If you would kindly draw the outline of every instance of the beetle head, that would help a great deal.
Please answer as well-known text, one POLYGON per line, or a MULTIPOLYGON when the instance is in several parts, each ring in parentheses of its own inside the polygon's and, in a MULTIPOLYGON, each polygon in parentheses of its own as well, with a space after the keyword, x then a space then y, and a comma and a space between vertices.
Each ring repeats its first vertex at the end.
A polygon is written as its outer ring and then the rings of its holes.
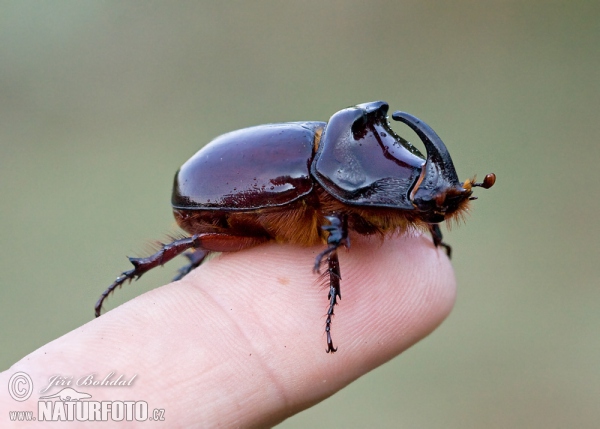
POLYGON ((391 117, 408 125, 421 139, 427 151, 427 158, 419 178, 415 184, 410 196, 414 205, 421 213, 421 218, 427 222, 436 223, 448 219, 466 209, 469 200, 476 198, 471 196, 473 187, 489 188, 495 183, 495 174, 488 174, 482 183, 476 183, 474 179, 460 183, 450 155, 444 143, 431 127, 417 118, 407 113, 397 111, 391 117))

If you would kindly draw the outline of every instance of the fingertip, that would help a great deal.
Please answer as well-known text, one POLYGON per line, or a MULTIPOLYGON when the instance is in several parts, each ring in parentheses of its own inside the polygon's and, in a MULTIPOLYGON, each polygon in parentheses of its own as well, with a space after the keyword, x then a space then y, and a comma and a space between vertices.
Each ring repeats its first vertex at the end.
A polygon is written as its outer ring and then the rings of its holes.
POLYGON ((332 328, 342 351, 345 344, 350 344, 352 352, 362 369, 374 367, 392 358, 430 333, 448 316, 455 302, 456 284, 453 270, 449 260, 443 251, 435 248, 429 239, 417 235, 408 235, 387 240, 380 244, 371 240, 360 240, 359 249, 352 249, 353 254, 342 255, 340 263, 345 281, 343 286, 345 299, 336 311, 336 319, 332 328))
MULTIPOLYGON (((169 381, 193 379, 201 394, 227 409, 244 398, 253 398, 251 410, 253 415, 260 412, 270 425, 327 397, 370 370, 394 357, 433 331, 448 315, 454 302, 455 292, 454 275, 448 257, 424 236, 406 235, 381 241, 375 238, 353 237, 352 248, 339 254, 344 299, 335 307, 335 316, 331 327, 332 349, 327 346, 325 327, 329 288, 322 288, 311 269, 316 256, 322 249, 269 244, 215 258, 188 275, 184 280, 141 296, 116 310, 131 323, 120 335, 129 335, 132 329, 149 341, 142 348, 152 361, 165 360, 178 363, 178 370, 170 372, 169 381), (227 400, 218 392, 227 389, 238 392, 227 400), (158 338, 165 347, 153 350, 151 338, 158 338)), ((214 408, 198 409, 195 415, 216 415, 214 408)))

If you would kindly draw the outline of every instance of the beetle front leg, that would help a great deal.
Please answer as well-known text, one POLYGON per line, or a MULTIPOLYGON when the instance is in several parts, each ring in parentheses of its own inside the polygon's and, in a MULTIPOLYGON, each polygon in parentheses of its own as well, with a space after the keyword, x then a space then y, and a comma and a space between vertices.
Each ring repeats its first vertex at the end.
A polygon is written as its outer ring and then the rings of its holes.
POLYGON ((330 288, 328 297, 329 301, 329 307, 327 313, 326 326, 325 330, 327 337, 327 353, 333 353, 338 350, 333 345, 331 334, 331 325, 334 314, 334 308, 337 303, 337 298, 341 299, 340 283, 341 279, 339 261, 337 253, 337 248, 344 244, 347 248, 351 247, 348 235, 347 220, 347 216, 327 216, 326 219, 331 223, 322 227, 323 230, 329 232, 328 241, 328 248, 317 256, 315 263, 314 270, 318 273, 323 259, 327 255, 330 288))
POLYGON ((448 257, 451 258, 452 250, 451 246, 443 242, 443 236, 440 228, 438 224, 429 224, 429 229, 433 239, 434 244, 436 248, 440 246, 444 247, 446 251, 448 257))

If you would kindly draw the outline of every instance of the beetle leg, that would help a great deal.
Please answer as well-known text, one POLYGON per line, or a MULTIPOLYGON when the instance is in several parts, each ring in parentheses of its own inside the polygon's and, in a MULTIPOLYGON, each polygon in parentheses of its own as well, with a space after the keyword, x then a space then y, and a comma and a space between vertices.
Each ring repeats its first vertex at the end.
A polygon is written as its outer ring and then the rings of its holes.
POLYGON ((327 240, 328 248, 319 254, 316 258, 313 270, 318 273, 324 257, 335 251, 339 247, 343 244, 348 248, 350 247, 350 241, 348 236, 347 217, 345 216, 327 216, 325 217, 331 224, 322 226, 322 230, 329 232, 329 235, 327 240))
POLYGON ((173 281, 177 281, 180 280, 201 264, 210 252, 206 250, 202 249, 198 249, 191 252, 186 253, 183 255, 189 259, 190 263, 179 269, 178 275, 173 278, 173 281))
POLYGON ((326 218, 331 224, 322 227, 323 230, 329 232, 327 242, 329 247, 318 255, 315 262, 314 269, 318 273, 323 259, 327 255, 330 288, 328 297, 329 301, 329 307, 327 313, 326 326, 325 330, 327 337, 327 353, 333 353, 337 351, 332 342, 331 331, 332 316, 334 315, 334 308, 337 303, 337 298, 341 299, 340 282, 341 278, 339 262, 337 251, 338 247, 344 245, 349 249, 350 243, 348 235, 347 220, 347 216, 326 216, 326 218))
POLYGON ((337 303, 337 298, 341 299, 340 284, 341 276, 338 256, 337 251, 333 251, 328 256, 328 270, 330 278, 330 288, 328 297, 329 301, 329 307, 327 313, 326 326, 325 330, 327 338, 327 353, 333 353, 338 350, 333 345, 331 335, 331 327, 332 317, 334 314, 334 308, 337 303))
POLYGON ((188 249, 194 247, 198 247, 198 235, 177 240, 171 243, 163 245, 159 251, 149 257, 143 258, 137 258, 129 257, 130 262, 134 265, 133 269, 122 273, 101 295, 95 306, 95 312, 96 318, 100 316, 102 305, 107 296, 126 281, 130 281, 135 278, 140 278, 144 273, 157 266, 164 264, 188 249))
POLYGON ((452 250, 451 246, 443 242, 443 236, 440 228, 438 224, 429 224, 429 229, 433 239, 434 245, 437 247, 441 246, 445 248, 448 257, 451 258, 452 250))
POLYGON ((232 251, 236 251, 255 246, 268 240, 268 238, 262 237, 247 237, 216 233, 206 233, 202 234, 197 234, 190 237, 180 239, 168 244, 164 244, 160 250, 151 256, 143 258, 137 258, 129 257, 130 262, 134 265, 133 269, 122 273, 101 295, 95 306, 95 313, 96 317, 100 316, 103 303, 109 294, 128 280, 137 279, 151 269, 164 264, 187 250, 191 248, 200 249, 207 252, 212 251, 223 252, 232 251))

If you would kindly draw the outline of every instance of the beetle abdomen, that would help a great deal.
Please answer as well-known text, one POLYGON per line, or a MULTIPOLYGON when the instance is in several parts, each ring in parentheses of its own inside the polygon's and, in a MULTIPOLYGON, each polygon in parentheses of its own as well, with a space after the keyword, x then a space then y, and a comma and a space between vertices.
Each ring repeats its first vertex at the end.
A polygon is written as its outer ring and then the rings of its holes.
POLYGON ((240 210, 250 210, 285 205, 310 193, 313 185, 309 170, 313 154, 315 134, 326 125, 321 122, 296 122, 264 125, 231 132, 216 138, 198 152, 180 168, 176 174, 172 198, 172 204, 175 209, 240 210))
POLYGON ((216 233, 224 233, 229 235, 261 237, 268 241, 294 244, 302 246, 312 246, 324 242, 323 231, 320 226, 325 223, 323 214, 315 209, 315 205, 306 203, 305 198, 291 202, 284 211, 277 207, 241 211, 207 210, 191 210, 175 209, 174 213, 177 223, 182 229, 191 234, 216 233))
POLYGON ((273 241, 303 246, 312 246, 326 242, 327 234, 322 227, 328 224, 325 213, 335 213, 347 217, 350 229, 364 235, 377 235, 384 236, 390 233, 401 233, 409 229, 427 229, 426 224, 420 221, 416 213, 409 211, 402 212, 398 210, 385 207, 373 207, 367 208, 346 204, 334 198, 316 183, 313 190, 307 195, 282 207, 270 207, 253 210, 212 210, 190 209, 174 209, 174 215, 179 227, 191 234, 219 233, 236 236, 259 237, 267 241, 273 241))

